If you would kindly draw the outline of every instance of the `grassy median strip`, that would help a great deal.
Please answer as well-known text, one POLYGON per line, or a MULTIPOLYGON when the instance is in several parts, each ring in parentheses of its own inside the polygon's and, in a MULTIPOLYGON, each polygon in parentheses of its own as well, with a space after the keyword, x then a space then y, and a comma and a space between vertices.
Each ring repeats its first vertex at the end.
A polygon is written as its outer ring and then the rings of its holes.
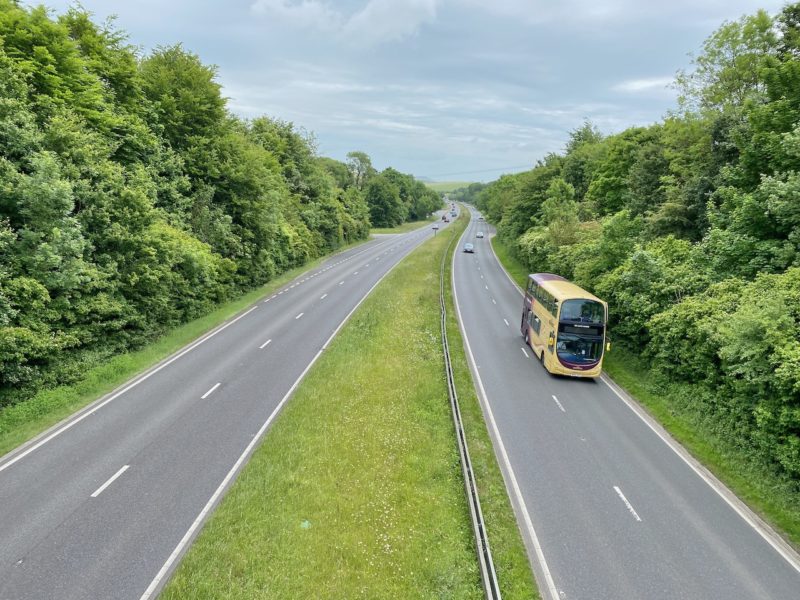
MULTIPOLYGON (((453 303, 452 287, 446 283, 447 332, 455 381, 469 450, 478 486, 480 499, 503 600, 523 600, 539 598, 528 558, 495 454, 475 389, 453 303)), ((451 280, 452 261, 448 258, 446 266, 446 282, 451 280)), ((460 249, 454 244, 451 253, 460 249)))
POLYGON ((167 598, 481 598, 481 589, 444 378, 438 321, 438 267, 449 233, 431 239, 396 268, 357 311, 305 379, 183 561, 162 597, 167 598))
MULTIPOLYGON (((328 255, 307 264, 286 272, 267 284, 220 306, 208 314, 174 329, 137 351, 118 355, 88 370, 82 380, 76 383, 41 391, 26 401, 0 409, 0 457, 90 403, 118 387, 177 351, 307 270, 312 269, 332 256, 328 255)), ((339 252, 352 248, 365 242, 366 240, 344 247, 339 252)))
MULTIPOLYGON (((406 258, 361 306, 306 377, 180 565, 162 598, 438 598, 479 599, 482 591, 447 394, 439 329, 438 282, 440 260, 452 233, 445 230, 406 258)), ((462 219, 454 228, 457 235, 465 227, 462 219)), ((502 479, 490 486, 500 491, 502 479)), ((487 437, 483 449, 492 454, 487 437)))
MULTIPOLYGON (((672 436, 751 508, 785 535, 796 548, 800 548, 800 496, 797 482, 774 475, 725 438, 714 431, 703 414, 694 409, 692 387, 672 382, 665 384, 646 368, 640 358, 618 346, 604 358, 604 370, 611 378, 652 415, 672 436)), ((524 287, 527 277, 524 266, 512 256, 501 243, 493 243, 496 254, 516 282, 524 287)))

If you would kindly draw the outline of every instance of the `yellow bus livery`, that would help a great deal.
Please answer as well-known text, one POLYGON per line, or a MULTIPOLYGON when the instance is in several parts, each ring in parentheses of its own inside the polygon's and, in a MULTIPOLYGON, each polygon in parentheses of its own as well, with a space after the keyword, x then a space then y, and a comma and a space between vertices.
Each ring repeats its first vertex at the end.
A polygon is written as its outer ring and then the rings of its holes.
POLYGON ((608 349, 606 339, 608 308, 606 303, 573 283, 558 275, 547 273, 529 274, 525 294, 521 326, 521 332, 526 342, 549 373, 579 377, 598 377, 601 373, 604 350, 608 349))

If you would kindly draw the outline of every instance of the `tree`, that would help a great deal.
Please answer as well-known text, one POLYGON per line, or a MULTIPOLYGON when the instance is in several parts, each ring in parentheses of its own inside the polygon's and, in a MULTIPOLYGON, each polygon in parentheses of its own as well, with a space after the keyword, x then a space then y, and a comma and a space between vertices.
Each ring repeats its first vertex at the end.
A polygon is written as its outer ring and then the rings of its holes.
POLYGON ((366 200, 369 206, 370 220, 373 227, 393 227, 402 223, 405 217, 405 208, 400 197, 398 188, 386 177, 381 174, 372 178, 367 186, 366 193, 366 200))
POLYGON ((175 148, 187 148, 194 137, 209 137, 217 133, 225 117, 225 101, 221 94, 221 86, 216 81, 217 67, 203 65, 198 56, 184 50, 181 44, 167 47, 159 47, 141 63, 142 87, 146 97, 154 104, 157 121, 166 140, 175 148))
POLYGON ((372 177, 377 173, 373 167, 370 158, 366 153, 359 151, 352 151, 347 154, 347 165, 352 175, 355 186, 360 190, 364 189, 372 177))
POLYGON ((769 58, 776 55, 778 50, 778 39, 772 18, 762 9, 755 14, 744 16, 737 21, 726 22, 704 41, 702 52, 693 59, 694 68, 692 72, 680 71, 675 82, 680 94, 679 100, 685 108, 711 108, 720 110, 729 105, 741 107, 748 98, 762 96, 765 90, 760 71, 767 63, 769 58))

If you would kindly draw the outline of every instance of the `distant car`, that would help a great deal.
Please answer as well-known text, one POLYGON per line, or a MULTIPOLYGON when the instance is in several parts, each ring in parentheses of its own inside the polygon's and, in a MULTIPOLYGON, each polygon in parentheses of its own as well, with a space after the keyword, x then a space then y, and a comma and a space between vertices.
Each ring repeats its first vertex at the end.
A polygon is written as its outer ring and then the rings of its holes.
POLYGON ((481 221, 485 220, 484 219, 484 218, 482 215, 477 218, 481 221))
POLYGON ((443 220, 445 223, 449 223, 450 222, 448 218, 445 217, 443 220))
POLYGON ((463 251, 466 253, 474 253, 474 247, 472 243, 465 243, 464 246, 463 251))
POLYGON ((482 231, 478 231, 476 234, 476 238, 484 239, 484 234, 482 231))

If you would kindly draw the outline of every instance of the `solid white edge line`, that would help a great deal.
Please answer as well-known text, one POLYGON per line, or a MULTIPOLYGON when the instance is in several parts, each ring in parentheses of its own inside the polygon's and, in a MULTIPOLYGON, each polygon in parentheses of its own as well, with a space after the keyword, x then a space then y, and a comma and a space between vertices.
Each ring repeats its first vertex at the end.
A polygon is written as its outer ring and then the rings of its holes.
POLYGON ((221 496, 260 440, 269 426, 305 376, 340 330, 348 321, 353 314, 372 292, 393 270, 404 259, 400 259, 388 269, 362 297, 345 317, 298 377, 273 411, 237 460, 182 538, 142 595, 140 600, 150 600, 159 589, 164 578, 171 570, 174 563, 182 554, 211 510, 219 500, 221 496))
MULTIPOLYGON (((800 554, 783 539, 772 527, 757 514, 677 441, 637 402, 617 387, 604 371, 600 378, 628 407, 638 417, 713 490, 754 530, 800 574, 800 554)), ((514 288, 524 297, 524 292, 514 281, 497 256, 491 243, 494 258, 514 288)))
POLYGON ((270 339, 269 339, 260 346, 259 345, 259 349, 263 349, 264 348, 269 344, 270 344, 272 340, 270 339))
POLYGON ((95 498, 97 497, 109 486, 120 476, 129 468, 129 465, 124 465, 112 476, 102 485, 93 493, 92 493, 90 497, 95 498))
POLYGON ((560 410, 565 413, 566 411, 562 404, 561 403, 555 395, 552 395, 552 397, 555 402, 560 410))
POLYGON ((94 405, 90 405, 83 409, 85 412, 81 413, 76 417, 8 461, 0 465, 0 472, 6 469, 54 438, 97 411, 126 392, 149 378, 209 339, 244 317, 257 308, 257 304, 235 318, 221 325, 173 356, 124 387, 107 398, 94 405))
POLYGON ((205 399, 213 393, 221 384, 221 382, 217 382, 216 384, 209 389, 206 393, 201 396, 201 399, 205 399))
POLYGON ((800 574, 800 556, 777 532, 742 501, 723 483, 684 448, 656 421, 640 406, 627 396, 616 389, 616 384, 609 380, 608 376, 604 372, 600 378, 666 445, 710 487, 753 529, 783 558, 800 574))
MULTIPOLYGON (((533 526, 532 519, 524 499, 494 417, 468 338, 461 313, 455 283, 455 258, 458 253, 454 252, 451 267, 451 287, 453 295, 454 304, 458 318, 460 328, 469 359, 471 370, 478 387, 479 397, 484 413, 488 418, 496 446, 505 469, 501 469, 508 489, 510 483, 510 496, 516 500, 518 511, 522 516, 527 534, 535 553, 538 566, 545 581, 546 589, 550 596, 551 600, 560 600, 560 595, 556 587, 543 552, 540 542, 533 526)), ((464 233, 458 243, 460 243, 469 228, 465 228, 464 233)))
POLYGON ((613 486, 613 487, 617 494, 623 502, 629 511, 638 522, 641 522, 642 520, 636 511, 618 486, 613 486))
MULTIPOLYGON (((105 399, 101 398, 70 415, 63 424, 57 424, 14 449, 0 458, 0 462, 10 456, 7 461, 0 464, 0 472, 1 472, 98 410, 104 406, 195 348, 218 333, 239 320, 257 308, 257 304, 246 311, 229 321, 221 324, 199 339, 192 342, 182 350, 154 367, 139 378, 124 386, 118 392, 111 392, 111 396, 105 399), (23 448, 18 455, 13 454, 23 448), (26 444, 31 444, 27 448, 26 444)), ((386 243, 389 240, 383 240, 371 245, 356 254, 360 254, 371 250, 386 243)), ((281 291, 272 295, 271 300, 284 293, 281 291)))

